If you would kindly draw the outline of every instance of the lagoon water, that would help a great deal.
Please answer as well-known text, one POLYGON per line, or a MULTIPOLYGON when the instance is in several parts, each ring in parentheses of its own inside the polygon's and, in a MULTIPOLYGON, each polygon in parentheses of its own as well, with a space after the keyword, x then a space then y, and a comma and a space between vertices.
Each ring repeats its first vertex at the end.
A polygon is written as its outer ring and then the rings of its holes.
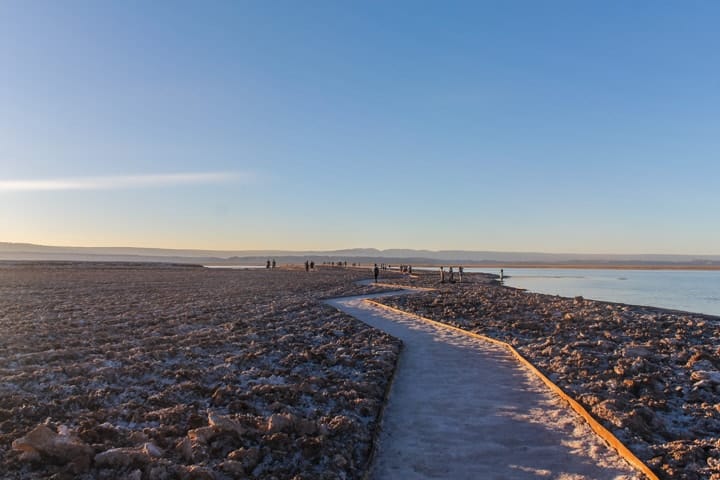
MULTIPOLYGON (((547 269, 543 268, 525 269, 505 268, 504 272, 506 285, 540 293, 559 295, 567 297, 581 296, 591 299, 638 305, 645 305, 715 315, 720 315, 720 271, 670 270, 621 270, 599 269, 547 269)), ((484 269, 466 268, 466 272, 479 272, 499 274, 499 269, 484 269)))
POLYGON ((243 270, 252 269, 262 269, 267 268, 266 265, 202 265, 206 268, 217 269, 239 269, 243 270))

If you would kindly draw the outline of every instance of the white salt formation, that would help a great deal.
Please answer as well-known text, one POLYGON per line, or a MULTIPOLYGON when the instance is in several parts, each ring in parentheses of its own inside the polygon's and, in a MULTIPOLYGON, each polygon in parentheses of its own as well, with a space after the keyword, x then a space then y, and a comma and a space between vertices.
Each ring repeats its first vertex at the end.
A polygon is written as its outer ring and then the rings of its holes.
POLYGON ((0 265, 0 477, 27 479, 213 479, 248 478, 316 479, 361 478, 366 470, 380 406, 400 348, 398 341, 321 303, 323 297, 372 292, 373 287, 356 287, 354 281, 367 277, 367 272, 339 269, 248 271, 133 265, 32 265, 0 265))

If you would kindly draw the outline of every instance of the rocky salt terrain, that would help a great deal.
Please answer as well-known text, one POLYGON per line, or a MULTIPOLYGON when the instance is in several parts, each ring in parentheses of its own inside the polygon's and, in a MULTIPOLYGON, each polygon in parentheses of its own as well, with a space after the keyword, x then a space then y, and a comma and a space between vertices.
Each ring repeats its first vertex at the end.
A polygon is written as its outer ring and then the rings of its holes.
POLYGON ((438 288, 417 295, 382 298, 383 303, 510 343, 558 385, 575 398, 657 473, 661 479, 720 479, 720 318, 676 311, 530 293, 501 286, 482 274, 465 275, 465 283, 440 284, 438 273, 422 273, 399 283, 438 288))
POLYGON ((365 474, 384 394, 398 357, 400 342, 320 303, 322 298, 371 292, 374 288, 354 286, 353 281, 368 277, 370 272, 327 268, 309 273, 300 270, 244 271, 165 266, 74 264, 0 264, 0 475, 4 479, 220 479, 239 478, 290 479, 356 479, 365 474))

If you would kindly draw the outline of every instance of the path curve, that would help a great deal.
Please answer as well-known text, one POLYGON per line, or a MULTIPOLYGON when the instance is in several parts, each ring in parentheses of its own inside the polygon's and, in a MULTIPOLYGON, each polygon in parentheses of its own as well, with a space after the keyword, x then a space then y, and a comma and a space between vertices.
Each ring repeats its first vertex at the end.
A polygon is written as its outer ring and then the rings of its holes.
POLYGON ((377 454, 371 478, 376 480, 397 479, 638 479, 643 478, 613 450, 592 432, 591 428, 536 377, 520 365, 505 348, 419 321, 410 316, 392 312, 364 303, 365 299, 413 292, 407 289, 399 292, 333 299, 326 303, 404 341, 404 346, 384 414, 377 454))

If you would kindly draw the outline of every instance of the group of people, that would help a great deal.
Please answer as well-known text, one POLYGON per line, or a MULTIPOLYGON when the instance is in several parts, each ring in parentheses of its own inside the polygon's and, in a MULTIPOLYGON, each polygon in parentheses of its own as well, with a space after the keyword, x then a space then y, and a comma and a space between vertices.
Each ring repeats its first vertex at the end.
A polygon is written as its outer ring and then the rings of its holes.
MULTIPOLYGON (((457 266, 458 279, 455 278, 455 270, 453 266, 448 267, 447 272, 444 266, 440 266, 440 283, 450 283, 463 282, 463 276, 464 270, 463 266, 457 266)), ((379 276, 380 270, 387 270, 392 267, 387 264, 379 264, 375 263, 373 269, 372 268, 375 283, 377 283, 379 276)), ((412 274, 413 270, 412 265, 399 265, 398 268, 401 273, 412 274)), ((315 269, 315 261, 306 260, 304 264, 307 273, 315 269)), ((268 259, 266 263, 266 269, 276 269, 276 259, 268 259)), ((347 267, 347 261, 330 262, 332 266, 347 267)), ((501 268, 499 279, 501 283, 504 281, 504 272, 501 268)), ((361 264, 352 263, 353 268, 361 264)), ((323 262, 323 266, 329 263, 329 262, 323 262)))
MULTIPOLYGON (((389 270, 393 267, 388 264, 379 264, 375 263, 373 269, 372 269, 374 277, 374 281, 377 283, 380 271, 383 270, 389 270)), ((401 273, 405 273, 411 275, 412 273, 412 265, 399 265, 398 268, 401 273)))
MULTIPOLYGON (((449 283, 455 283, 455 272, 452 266, 450 266, 447 273, 449 283)), ((441 283, 446 283, 446 276, 445 267, 441 265, 440 270, 440 277, 441 283)), ((464 271, 462 266, 458 266, 459 283, 463 283, 463 273, 464 271)))
MULTIPOLYGON (((343 267, 347 268, 349 262, 345 261, 336 261, 338 262, 332 261, 326 261, 321 264, 334 267, 343 267)), ((352 266, 354 267, 357 265, 354 263, 352 263, 352 266)))

